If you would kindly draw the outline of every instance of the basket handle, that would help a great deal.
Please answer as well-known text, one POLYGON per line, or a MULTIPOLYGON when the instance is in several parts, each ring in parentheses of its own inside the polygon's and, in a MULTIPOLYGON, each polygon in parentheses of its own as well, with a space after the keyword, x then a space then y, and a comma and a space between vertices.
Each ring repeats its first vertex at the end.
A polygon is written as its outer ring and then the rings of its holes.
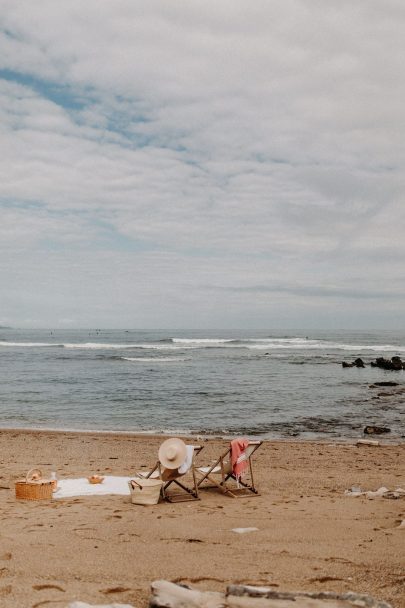
POLYGON ((32 477, 35 474, 39 475, 38 476, 37 482, 38 481, 42 479, 42 473, 40 469, 32 468, 34 469, 30 469, 26 475, 26 482, 30 482, 35 481, 37 480, 33 480, 32 477))
POLYGON ((134 479, 131 479, 130 484, 131 482, 132 487, 134 487, 133 484, 137 485, 141 490, 143 490, 143 486, 135 481, 134 479))

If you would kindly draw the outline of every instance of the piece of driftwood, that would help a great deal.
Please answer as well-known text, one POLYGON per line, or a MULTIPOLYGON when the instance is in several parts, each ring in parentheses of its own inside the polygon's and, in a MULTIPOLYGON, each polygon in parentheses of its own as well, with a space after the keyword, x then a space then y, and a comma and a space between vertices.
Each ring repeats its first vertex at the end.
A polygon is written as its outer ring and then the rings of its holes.
MULTIPOLYGON (((319 605, 306 600, 319 600, 322 606, 356 606, 362 608, 392 608, 391 605, 383 601, 377 600, 368 595, 359 594, 352 592, 341 593, 331 592, 287 592, 277 591, 270 588, 239 585, 229 585, 225 594, 227 598, 239 597, 258 598, 273 600, 292 600, 295 607, 319 605)), ((274 606, 270 602, 268 606, 274 606)))
POLYGON ((150 608, 354 608, 392 608, 389 604, 383 601, 376 600, 370 596, 349 592, 340 594, 333 592, 289 592, 277 591, 268 587, 258 587, 238 585, 231 585, 227 588, 226 593, 214 592, 205 592, 165 581, 155 581, 152 585, 152 595, 150 602, 150 608))
POLYGON ((149 606, 152 608, 226 608, 225 593, 215 592, 204 592, 181 585, 176 584, 163 580, 153 582, 151 586, 152 594, 149 606))

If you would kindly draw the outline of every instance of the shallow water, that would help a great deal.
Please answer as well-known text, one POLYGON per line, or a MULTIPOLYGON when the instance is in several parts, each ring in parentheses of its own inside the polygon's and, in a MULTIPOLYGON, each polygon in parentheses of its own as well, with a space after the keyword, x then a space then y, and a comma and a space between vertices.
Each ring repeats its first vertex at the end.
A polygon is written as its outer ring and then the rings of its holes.
POLYGON ((379 356, 405 356, 405 335, 396 332, 302 331, 214 331, 56 330, 27 330, 1 329, 0 334, 0 362, 2 373, 0 389, 0 427, 44 428, 222 435, 240 435, 275 437, 327 437, 350 438, 361 436, 365 424, 391 427, 392 432, 383 439, 397 439, 404 434, 404 399, 399 387, 391 389, 374 389, 369 386, 375 381, 393 380, 405 386, 405 371, 393 372, 370 367, 342 369, 341 361, 361 357, 367 364, 379 356))

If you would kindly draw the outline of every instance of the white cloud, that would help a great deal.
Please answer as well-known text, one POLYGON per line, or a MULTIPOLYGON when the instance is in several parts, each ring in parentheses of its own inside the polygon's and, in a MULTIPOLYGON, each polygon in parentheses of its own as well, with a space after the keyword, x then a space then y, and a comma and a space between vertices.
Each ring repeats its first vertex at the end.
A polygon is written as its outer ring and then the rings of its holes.
POLYGON ((365 299, 377 299, 382 316, 378 323, 392 324, 393 310, 400 310, 404 295, 400 260, 403 253, 404 121, 403 101, 405 90, 401 61, 404 49, 405 9, 396 1, 322 2, 306 0, 208 3, 119 1, 21 2, 4 1, 0 10, 0 69, 6 70, 0 84, 0 177, 2 282, 13 286, 4 302, 3 318, 26 319, 69 319, 82 325, 90 305, 99 322, 113 325, 116 306, 125 309, 120 318, 129 322, 134 305, 143 324, 176 324, 194 320, 196 325, 220 325, 232 299, 232 324, 246 324, 246 314, 263 324, 288 324, 288 317, 303 324, 324 306, 335 310, 321 322, 340 316, 342 325, 360 323, 365 299), (164 300, 166 313, 152 303, 164 300), (377 298, 376 285, 388 298, 377 298), (187 318, 189 305, 193 307, 192 319, 187 318))

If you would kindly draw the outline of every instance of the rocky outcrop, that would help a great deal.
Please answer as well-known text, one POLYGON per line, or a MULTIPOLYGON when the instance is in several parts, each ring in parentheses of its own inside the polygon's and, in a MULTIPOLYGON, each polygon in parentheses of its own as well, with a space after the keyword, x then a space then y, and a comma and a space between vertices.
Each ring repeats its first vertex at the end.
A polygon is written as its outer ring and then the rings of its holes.
POLYGON ((405 369, 405 362, 403 362, 399 356, 395 356, 390 359, 385 359, 387 358, 381 357, 377 358, 375 362, 371 362, 371 367, 378 367, 382 369, 389 370, 397 371, 405 369))
POLYGON ((363 430, 364 434, 369 434, 367 435, 374 434, 382 434, 391 432, 391 429, 387 427, 383 427, 371 425, 367 425, 363 430))
MULTIPOLYGON (((383 357, 379 357, 374 361, 369 364, 373 367, 377 367, 382 369, 387 370, 399 371, 405 369, 405 362, 403 362, 399 356, 395 356, 390 359, 387 359, 383 357)), ((352 362, 342 362, 342 367, 346 368, 353 367, 364 368, 365 366, 364 362, 361 358, 357 358, 352 362)))
POLYGON ((361 358, 356 358, 352 363, 342 362, 342 366, 345 367, 356 367, 363 368, 366 366, 361 358))
POLYGON ((399 384, 399 383, 392 381, 382 381, 380 382, 375 382, 374 385, 376 387, 391 387, 398 386, 399 384))

